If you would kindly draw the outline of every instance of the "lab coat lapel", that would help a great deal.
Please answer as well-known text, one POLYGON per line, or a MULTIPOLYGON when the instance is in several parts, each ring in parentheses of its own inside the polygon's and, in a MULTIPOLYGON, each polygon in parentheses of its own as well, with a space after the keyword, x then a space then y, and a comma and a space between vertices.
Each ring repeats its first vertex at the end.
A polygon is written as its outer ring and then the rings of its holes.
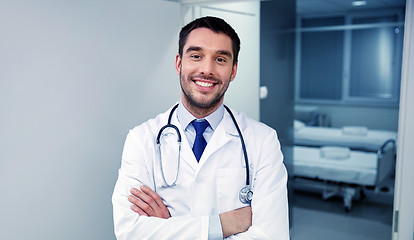
POLYGON ((230 141, 235 139, 235 136, 237 139, 238 134, 233 122, 229 114, 225 111, 225 113, 222 120, 215 131, 207 145, 200 160, 199 168, 200 167, 204 164, 213 153, 217 151, 225 145, 230 141))
POLYGON ((172 124, 176 125, 180 132, 182 141, 181 144, 181 151, 180 156, 181 154, 181 160, 185 160, 183 161, 188 164, 195 171, 198 167, 198 163, 190 146, 183 129, 182 128, 177 118, 176 112, 175 110, 172 120, 171 119, 172 124))

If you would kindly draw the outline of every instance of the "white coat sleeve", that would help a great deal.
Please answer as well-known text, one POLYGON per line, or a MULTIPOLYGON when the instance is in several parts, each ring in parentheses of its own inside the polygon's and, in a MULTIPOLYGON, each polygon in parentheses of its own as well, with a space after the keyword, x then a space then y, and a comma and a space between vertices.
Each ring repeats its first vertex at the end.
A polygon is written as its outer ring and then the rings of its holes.
MULTIPOLYGON (((214 221, 218 217, 203 216, 197 217, 185 216, 171 217, 168 219, 164 219, 153 217, 140 216, 131 210, 131 203, 127 200, 130 193, 130 189, 134 187, 138 188, 142 185, 152 186, 152 184, 146 163, 143 159, 146 157, 144 150, 136 146, 146 145, 139 141, 131 130, 126 139, 123 153, 121 167, 117 181, 114 190, 112 198, 113 208, 114 228, 116 237, 120 240, 149 239, 155 239, 159 240, 166 239, 209 239, 209 230, 210 220, 214 221)), ((221 233, 217 234, 222 237, 221 233)))
POLYGON ((225 239, 247 239, 251 240, 255 239, 259 240, 272 239, 289 240, 289 224, 288 211, 287 188, 287 172, 283 162, 283 158, 276 132, 273 130, 266 138, 260 148, 259 163, 254 171, 253 192, 253 197, 251 205, 253 214, 252 225, 246 232, 231 236, 225 239))

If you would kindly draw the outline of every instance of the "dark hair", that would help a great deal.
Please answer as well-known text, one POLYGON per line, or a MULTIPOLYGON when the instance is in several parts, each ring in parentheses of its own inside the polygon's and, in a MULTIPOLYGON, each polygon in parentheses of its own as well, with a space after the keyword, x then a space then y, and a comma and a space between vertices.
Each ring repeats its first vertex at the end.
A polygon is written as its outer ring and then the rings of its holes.
POLYGON ((187 38, 190 33, 194 30, 198 28, 207 28, 211 30, 216 33, 222 33, 230 37, 232 41, 232 48, 234 56, 233 61, 233 65, 237 63, 238 59, 238 55, 240 50, 240 40, 237 34, 233 28, 226 22, 222 19, 215 17, 208 16, 206 17, 199 18, 189 23, 181 29, 179 36, 179 55, 182 59, 184 45, 186 44, 187 38))

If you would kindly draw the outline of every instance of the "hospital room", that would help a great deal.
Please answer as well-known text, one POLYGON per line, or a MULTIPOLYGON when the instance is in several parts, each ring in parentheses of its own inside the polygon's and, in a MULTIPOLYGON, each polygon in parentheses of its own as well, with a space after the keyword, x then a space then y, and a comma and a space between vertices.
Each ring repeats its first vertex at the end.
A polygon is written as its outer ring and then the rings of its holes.
POLYGON ((331 3, 322 4, 318 9, 306 2, 297 1, 297 23, 295 71, 295 91, 293 153, 293 185, 297 214, 310 219, 315 218, 315 210, 322 214, 316 219, 325 219, 311 227, 307 225, 306 229, 327 224, 343 222, 338 229, 334 226, 328 230, 318 229, 321 236, 314 239, 323 239, 332 231, 340 232, 346 229, 352 230, 337 237, 341 239, 390 239, 392 227, 398 123, 400 82, 401 77, 402 43, 404 31, 404 10, 405 1, 376 2, 372 1, 352 1, 342 15, 331 3))
MULTIPOLYGON (((286 67, 294 68, 293 105, 293 129, 292 150, 285 146, 286 161, 293 160, 288 166, 290 170, 290 202, 293 206, 291 239, 391 239, 393 229, 395 172, 398 129, 400 81, 401 77, 402 45, 404 31, 405 1, 296 1, 296 28, 294 40, 294 63, 286 67)), ((278 116, 265 116, 261 115, 261 120, 271 121, 278 116)), ((267 100, 263 98, 261 104, 265 105, 267 100)), ((262 89, 271 87, 262 84, 262 89)), ((283 124, 280 119, 275 125, 283 124)), ((287 137, 285 144, 291 143, 287 137)))
POLYGON ((115 239, 112 196, 118 176, 126 136, 132 128, 167 110, 181 98, 180 83, 174 64, 180 29, 188 22, 203 16, 215 16, 225 19, 236 31, 242 41, 236 79, 232 81, 224 99, 225 104, 276 130, 287 172, 289 235, 292 240, 358 239, 369 240, 414 240, 414 175, 410 172, 414 167, 414 85, 414 0, 144 0, 65 1, 61 0, 17 1, 0 1, 0 140, 1 238, 18 240, 35 239, 87 239, 92 240, 115 239))

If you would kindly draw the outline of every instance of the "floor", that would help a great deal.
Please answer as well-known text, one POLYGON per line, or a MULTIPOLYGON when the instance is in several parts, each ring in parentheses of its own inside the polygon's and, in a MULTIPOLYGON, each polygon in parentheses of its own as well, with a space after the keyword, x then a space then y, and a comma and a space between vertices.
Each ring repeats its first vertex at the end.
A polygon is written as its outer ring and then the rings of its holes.
POLYGON ((351 239, 356 240, 391 240, 392 228, 393 201, 392 188, 391 191, 376 193, 368 189, 362 198, 353 202, 352 210, 349 213, 344 210, 342 197, 334 197, 324 200, 321 197, 321 193, 298 190, 294 190, 293 199, 291 202, 292 209, 291 216, 292 214, 291 240, 329 240, 333 239, 338 240, 347 240, 351 239))

